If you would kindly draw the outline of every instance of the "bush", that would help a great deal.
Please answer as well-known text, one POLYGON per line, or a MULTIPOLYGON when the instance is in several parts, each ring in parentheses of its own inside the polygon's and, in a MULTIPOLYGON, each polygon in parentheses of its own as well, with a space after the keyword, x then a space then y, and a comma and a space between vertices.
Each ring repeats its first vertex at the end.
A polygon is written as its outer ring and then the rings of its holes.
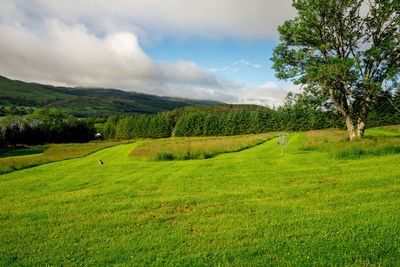
POLYGON ((38 109, 32 114, 25 116, 8 116, 0 120, 0 142, 2 146, 21 144, 32 145, 48 143, 54 143, 87 142, 95 138, 96 130, 93 122, 88 120, 82 120, 66 115, 56 110, 38 109))
POLYGON ((159 161, 169 161, 174 160, 174 158, 173 154, 166 152, 162 152, 158 154, 156 160, 159 161))

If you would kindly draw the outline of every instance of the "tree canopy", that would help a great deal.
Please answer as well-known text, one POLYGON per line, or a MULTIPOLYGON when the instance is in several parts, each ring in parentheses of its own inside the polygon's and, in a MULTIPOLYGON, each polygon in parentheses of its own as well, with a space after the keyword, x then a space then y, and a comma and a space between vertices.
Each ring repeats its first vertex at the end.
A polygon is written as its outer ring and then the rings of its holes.
POLYGON ((291 80, 296 84, 301 84, 306 91, 313 94, 322 102, 332 102, 345 119, 349 134, 350 140, 363 136, 366 126, 367 117, 372 104, 386 91, 395 90, 398 86, 400 67, 400 0, 293 0, 293 6, 298 10, 298 15, 278 28, 280 35, 280 44, 276 47, 272 58, 277 78, 291 80), (354 128, 357 123, 357 132, 354 128))

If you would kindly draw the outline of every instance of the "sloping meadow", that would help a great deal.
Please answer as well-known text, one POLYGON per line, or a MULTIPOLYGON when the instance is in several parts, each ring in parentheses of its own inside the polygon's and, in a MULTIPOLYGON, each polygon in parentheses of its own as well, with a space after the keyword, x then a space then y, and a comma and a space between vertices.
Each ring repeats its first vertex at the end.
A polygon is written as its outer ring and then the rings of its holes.
MULTIPOLYGON (((135 149, 148 141, 114 146, 80 158, 57 162, 6 174, 0 175, 0 266, 44 266, 48 265, 121 266, 352 266, 398 266, 400 246, 400 170, 398 166, 400 155, 374 156, 351 160, 334 159, 327 152, 299 150, 299 146, 321 140, 321 151, 325 151, 330 142, 339 146, 345 133, 337 132, 337 137, 329 140, 329 132, 314 132, 314 138, 307 138, 304 132, 289 135, 289 143, 283 156, 275 138, 241 152, 223 154, 207 160, 151 161, 127 156, 135 149), (98 159, 102 159, 103 165, 98 165, 98 159)), ((200 145, 211 150, 213 144, 227 142, 224 151, 249 137, 240 136, 227 138, 181 138, 189 141, 193 152, 197 140, 206 140, 200 145)), ((147 142, 155 147, 168 140, 154 140, 147 142)), ((182 145, 183 152, 188 148, 182 145)))
POLYGON ((139 142, 129 156, 157 161, 174 160, 204 159, 213 157, 219 154, 240 151, 244 149, 249 148, 262 143, 278 135, 275 133, 264 133, 266 134, 248 135, 221 137, 197 137, 177 138, 173 138, 154 140, 150 140, 139 142))
POLYGON ((44 164, 52 162, 81 157, 85 156, 100 150, 106 148, 127 142, 122 141, 104 141, 100 142, 94 141, 94 142, 84 143, 52 144, 41 145, 30 148, 18 149, 9 151, 0 155, 0 174, 11 172, 44 164))
POLYGON ((307 132, 307 137, 303 144, 299 147, 303 150, 308 151, 323 151, 327 152, 336 159, 358 159, 364 157, 389 155, 400 153, 400 126, 389 126, 370 129, 366 131, 366 136, 362 139, 351 142, 348 142, 347 132, 342 130, 335 129, 331 129, 312 131, 307 132))

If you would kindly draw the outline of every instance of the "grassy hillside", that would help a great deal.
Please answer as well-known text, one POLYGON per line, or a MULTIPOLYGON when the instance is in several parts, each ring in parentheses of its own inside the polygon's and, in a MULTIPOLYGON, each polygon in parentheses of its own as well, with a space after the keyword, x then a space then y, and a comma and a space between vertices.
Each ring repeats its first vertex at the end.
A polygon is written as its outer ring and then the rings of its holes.
POLYGON ((0 76, 0 104, 7 106, 11 105, 22 106, 30 106, 37 107, 45 105, 47 103, 54 101, 58 99, 63 99, 72 98, 73 95, 61 92, 51 90, 52 87, 47 86, 33 83, 28 83, 20 81, 16 81, 8 79, 5 77, 0 76))
POLYGON ((48 107, 54 107, 59 109, 64 112, 72 114, 80 117, 91 116, 128 115, 134 113, 155 113, 193 105, 212 105, 220 102, 210 101, 193 100, 180 98, 164 97, 133 92, 129 92, 113 89, 89 88, 77 88, 57 87, 46 85, 11 80, 4 77, 0 76, 0 106, 48 107))
MULTIPOLYGON (((0 265, 170 265, 235 265, 284 266, 288 265, 311 266, 349 265, 366 266, 396 266, 400 256, 400 183, 399 154, 337 159, 329 149, 306 149, 303 145, 311 146, 319 142, 324 145, 325 136, 330 143, 331 134, 327 131, 320 135, 301 133, 291 135, 283 157, 275 139, 241 152, 225 154, 203 160, 155 162, 129 157, 136 144, 122 145, 106 149, 82 158, 48 164, 0 176, 0 265), (104 165, 97 165, 97 158, 103 159, 104 165)), ((398 140, 399 134, 392 134, 396 129, 369 130, 368 135, 378 137, 389 133, 398 140)), ((332 142, 339 143, 343 141, 333 133, 332 142)), ((354 149, 361 144, 353 143, 354 149)))

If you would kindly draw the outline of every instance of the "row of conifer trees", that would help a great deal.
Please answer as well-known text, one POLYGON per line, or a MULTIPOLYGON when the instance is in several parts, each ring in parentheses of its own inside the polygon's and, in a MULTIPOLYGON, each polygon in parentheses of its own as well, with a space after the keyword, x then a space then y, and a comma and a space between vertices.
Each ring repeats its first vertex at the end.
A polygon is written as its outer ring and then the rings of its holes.
POLYGON ((222 106, 202 107, 191 107, 184 109, 180 109, 155 115, 136 115, 129 117, 119 118, 115 116, 109 117, 106 123, 97 125, 98 130, 104 139, 123 139, 146 138, 161 138, 173 136, 181 137, 184 136, 222 136, 250 134, 286 130, 296 131, 301 130, 318 129, 330 127, 342 127, 343 123, 339 117, 329 112, 317 112, 306 114, 284 110, 273 110, 265 107, 249 106, 236 106, 232 107, 221 105, 222 106), (303 115, 307 115, 307 119, 304 119, 303 115))
MULTIPOLYGON (((104 139, 115 138, 121 139, 142 138, 160 138, 172 136, 222 136, 248 134, 276 131, 303 131, 328 128, 340 128, 345 129, 345 122, 340 113, 328 105, 324 107, 316 108, 313 101, 306 96, 289 94, 284 105, 276 109, 254 105, 235 105, 225 104, 210 106, 192 106, 162 113, 155 115, 138 115, 123 118, 111 117, 99 129, 104 139)), ((368 120, 368 127, 400 124, 400 93, 390 96, 381 97, 371 109, 368 120)))
MULTIPOLYGON (((300 95, 288 95, 285 105, 276 109, 254 105, 228 105, 224 104, 211 106, 192 106, 152 115, 134 115, 126 117, 111 116, 107 119, 79 119, 52 109, 37 109, 32 114, 24 116, 8 116, 0 119, 0 146, 19 144, 26 144, 30 145, 48 143, 86 142, 95 139, 96 133, 103 139, 163 138, 173 136, 223 136, 248 134, 277 131, 302 131, 327 128, 345 128, 344 120, 338 112, 328 107, 322 108, 316 108, 311 105, 308 100, 300 95)), ((368 119, 368 127, 400 124, 400 94, 395 94, 390 102, 387 97, 382 97, 371 109, 368 119)))

